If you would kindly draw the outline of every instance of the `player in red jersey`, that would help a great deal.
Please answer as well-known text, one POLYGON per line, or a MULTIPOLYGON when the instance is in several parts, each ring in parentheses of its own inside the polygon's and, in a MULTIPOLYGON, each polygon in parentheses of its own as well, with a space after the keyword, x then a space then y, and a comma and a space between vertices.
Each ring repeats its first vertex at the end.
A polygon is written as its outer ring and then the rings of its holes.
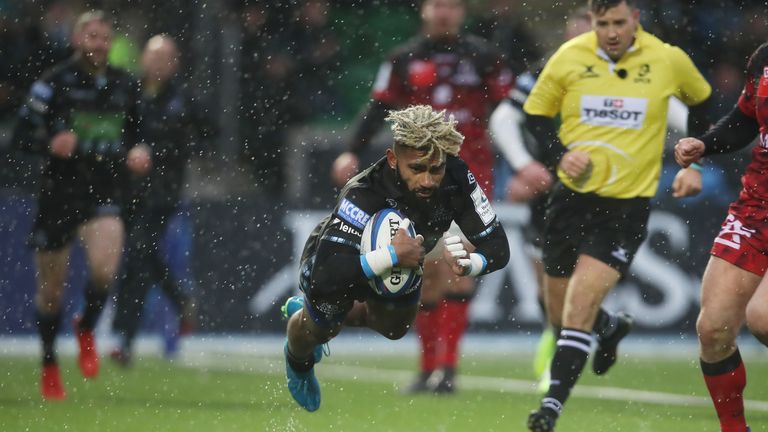
POLYGON ((737 335, 745 323, 755 336, 768 347, 768 282, 764 277, 768 264, 768 210, 765 205, 768 195, 768 42, 755 51, 748 62, 746 83, 736 106, 708 132, 700 138, 684 138, 675 146, 675 158, 685 168, 703 156, 734 151, 747 146, 758 136, 758 145, 753 148, 751 161, 742 177, 743 187, 737 200, 732 205, 711 250, 711 257, 703 276, 701 291, 701 308, 697 323, 697 332, 699 336, 701 369, 720 421, 721 432, 749 432, 744 414, 743 391, 746 385, 746 373, 736 342, 737 335))
MULTIPOLYGON (((496 105, 503 101, 513 84, 513 76, 502 60, 501 55, 486 40, 461 32, 465 16, 465 6, 463 0, 424 0, 421 9, 423 27, 421 33, 395 49, 380 68, 373 87, 372 100, 353 134, 350 149, 338 157, 334 164, 332 175, 338 185, 342 185, 358 170, 359 160, 357 153, 366 147, 369 141, 382 126, 387 112, 413 104, 427 104, 438 110, 444 109, 458 120, 458 131, 466 137, 460 154, 486 195, 492 195, 493 183, 493 155, 487 130, 488 119, 496 105)), ((474 280, 469 277, 455 277, 446 263, 440 259, 441 253, 436 252, 425 261, 421 306, 415 324, 421 343, 421 374, 410 390, 417 391, 453 392, 453 380, 458 358, 458 346, 467 324, 468 304, 474 289, 474 280)))

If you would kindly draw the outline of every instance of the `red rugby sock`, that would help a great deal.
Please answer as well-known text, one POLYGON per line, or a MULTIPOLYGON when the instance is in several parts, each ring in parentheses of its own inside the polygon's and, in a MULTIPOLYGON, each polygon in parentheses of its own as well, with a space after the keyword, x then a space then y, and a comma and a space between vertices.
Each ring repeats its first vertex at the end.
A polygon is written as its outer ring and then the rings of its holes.
POLYGON ((459 352, 459 345, 467 327, 469 300, 468 298, 449 298, 442 301, 438 309, 440 317, 439 327, 441 347, 438 351, 438 366, 446 368, 456 368, 458 362, 459 352))
POLYGON ((420 359, 420 366, 422 371, 429 372, 435 370, 437 366, 436 355, 439 322, 438 321, 439 316, 437 308, 433 305, 423 305, 417 314, 415 322, 415 328, 418 335, 421 346, 420 359))
POLYGON ((746 372, 738 350, 736 350, 733 355, 717 363, 706 363, 701 360, 701 366, 704 378, 720 422, 722 432, 745 432, 747 426, 744 414, 743 391, 746 386, 746 372))

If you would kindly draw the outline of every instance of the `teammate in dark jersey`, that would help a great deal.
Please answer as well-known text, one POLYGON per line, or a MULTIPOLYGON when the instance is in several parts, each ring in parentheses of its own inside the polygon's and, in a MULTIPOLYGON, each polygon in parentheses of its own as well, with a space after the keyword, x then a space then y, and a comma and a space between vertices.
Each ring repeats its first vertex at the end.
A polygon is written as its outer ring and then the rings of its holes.
MULTIPOLYGON (((388 118, 393 124, 394 142, 385 157, 347 183, 332 214, 321 222, 307 241, 301 262, 300 286, 305 298, 300 309, 287 304, 288 338, 285 349, 289 390, 297 402, 311 412, 320 407, 320 393, 313 366, 322 356, 319 346, 338 334, 342 326, 366 326, 391 339, 400 339, 412 324, 418 308, 420 288, 392 299, 377 296, 368 285, 369 273, 364 270, 372 261, 368 255, 381 255, 382 249, 361 256, 359 243, 365 222, 378 211, 387 208, 395 208, 408 217, 418 233, 414 240, 401 229, 392 241, 397 265, 406 268, 419 268, 424 258, 424 251, 433 249, 454 220, 477 249, 468 255, 457 237, 461 251, 445 252, 443 257, 457 276, 485 274, 504 267, 509 259, 509 246, 502 226, 472 173, 457 155, 463 138, 456 130, 453 118, 445 119, 445 112, 438 112, 424 105, 391 112, 388 118)), ((379 260, 374 272, 379 275, 393 266, 390 253, 385 251, 385 264, 379 260)), ((457 246, 451 238, 445 242, 457 246)))
POLYGON ((179 51, 173 39, 165 34, 149 38, 142 55, 143 73, 141 111, 143 140, 151 146, 153 154, 153 167, 148 175, 128 182, 130 198, 126 207, 126 256, 123 280, 118 285, 116 300, 116 313, 112 328, 123 337, 120 347, 112 351, 111 357, 123 366, 131 362, 132 344, 140 322, 145 298, 150 287, 157 283, 176 309, 180 320, 179 333, 183 335, 190 332, 194 324, 194 303, 179 285, 176 278, 161 255, 159 242, 164 238, 168 222, 178 212, 187 164, 195 141, 211 131, 209 123, 184 89, 174 79, 178 66, 179 51))
POLYGON ((49 156, 38 199, 38 208, 30 243, 35 252, 37 283, 35 302, 36 319, 43 345, 42 395, 46 399, 62 399, 66 396, 55 355, 54 343, 61 319, 60 307, 72 241, 77 238, 84 244, 90 276, 85 291, 85 307, 81 317, 76 319, 75 328, 80 348, 79 363, 81 371, 87 379, 98 374, 98 357, 94 344, 93 330, 119 266, 123 242, 123 224, 119 216, 120 181, 126 165, 134 175, 144 175, 151 163, 148 147, 138 143, 138 83, 124 72, 107 65, 107 53, 111 44, 112 26, 101 12, 89 12, 80 17, 73 31, 72 42, 76 52, 73 58, 53 68, 33 84, 29 98, 21 109, 13 140, 22 148, 49 156))
POLYGON ((748 432, 744 413, 743 392, 746 385, 746 374, 736 340, 745 322, 752 333, 764 344, 768 346, 768 281, 765 276, 768 265, 768 214, 765 204, 768 199, 768 85, 768 42, 755 51, 748 62, 745 86, 736 106, 709 131, 700 138, 684 138, 675 146, 675 158, 681 166, 686 167, 707 155, 734 151, 745 147, 758 138, 757 144, 752 151, 752 159, 741 179, 743 187, 737 200, 731 204, 728 214, 713 245, 709 262, 703 276, 701 291, 701 308, 697 323, 697 332, 699 339, 701 369, 720 421, 721 430, 725 432, 748 432))
MULTIPOLYGON (((383 120, 388 110, 402 108, 412 104, 427 104, 439 110, 445 109, 458 120, 457 129, 466 137, 459 156, 467 163, 486 195, 493 196, 493 155, 487 130, 488 119, 495 106, 505 98, 513 83, 513 78, 500 53, 484 40, 461 32, 465 14, 465 6, 463 0, 424 0, 421 10, 423 25, 422 33, 394 50, 380 68, 373 87, 372 100, 352 136, 350 151, 339 156, 334 164, 333 176, 339 186, 358 170, 358 154, 384 124, 383 120)), ((474 287, 474 278, 456 278, 439 258, 441 254, 436 253, 425 261, 422 307, 415 324, 421 345, 421 372, 408 391, 452 392, 460 342, 466 328, 469 303, 474 287), (428 381, 436 385, 427 386, 428 381)))

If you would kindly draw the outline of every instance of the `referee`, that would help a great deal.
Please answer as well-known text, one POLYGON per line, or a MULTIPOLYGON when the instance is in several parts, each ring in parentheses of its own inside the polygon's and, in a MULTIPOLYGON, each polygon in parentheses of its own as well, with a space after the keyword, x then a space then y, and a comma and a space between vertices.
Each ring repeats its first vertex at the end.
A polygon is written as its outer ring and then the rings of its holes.
POLYGON ((550 323, 561 330, 551 368, 551 384, 539 408, 528 417, 528 429, 537 432, 551 431, 589 356, 595 327, 598 347, 593 360, 593 372, 604 374, 615 363, 617 343, 630 331, 632 320, 627 314, 613 315, 599 309, 604 297, 627 272, 637 250, 646 236, 651 197, 655 194, 660 176, 669 97, 676 97, 690 107, 688 130, 694 134, 706 127, 704 103, 710 96, 711 88, 690 59, 681 49, 665 43, 643 30, 639 23, 640 13, 632 0, 589 0, 593 30, 564 43, 547 63, 524 106, 531 131, 540 143, 547 143, 558 155, 557 180, 547 204, 543 241, 543 259, 545 270, 545 296, 550 323), (561 129, 556 131, 553 117, 560 115, 561 129))

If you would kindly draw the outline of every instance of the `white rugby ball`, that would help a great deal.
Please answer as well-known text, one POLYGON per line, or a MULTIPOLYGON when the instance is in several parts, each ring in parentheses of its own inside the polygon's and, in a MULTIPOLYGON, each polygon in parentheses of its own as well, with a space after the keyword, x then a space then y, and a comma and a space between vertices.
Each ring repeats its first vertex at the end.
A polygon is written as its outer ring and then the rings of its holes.
MULTIPOLYGON (((386 208, 374 214, 367 223, 362 233, 360 254, 364 255, 373 250, 384 248, 391 244, 392 239, 403 224, 404 216, 397 210, 390 208, 386 208)), ((421 286, 421 274, 412 268, 403 268, 395 266, 389 271, 368 281, 372 289, 379 295, 386 297, 396 297, 411 293, 421 286)), ((415 238, 416 234, 412 222, 406 230, 409 236, 415 238)))

